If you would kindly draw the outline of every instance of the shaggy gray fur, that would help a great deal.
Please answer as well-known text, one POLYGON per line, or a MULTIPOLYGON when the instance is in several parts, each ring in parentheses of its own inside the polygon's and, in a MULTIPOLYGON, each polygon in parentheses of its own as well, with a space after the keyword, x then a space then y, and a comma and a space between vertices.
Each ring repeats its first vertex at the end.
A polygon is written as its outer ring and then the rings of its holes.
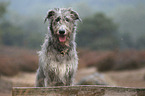
POLYGON ((72 85, 74 80, 74 76, 76 72, 78 65, 78 58, 76 50, 75 36, 76 34, 76 20, 80 20, 78 14, 74 11, 70 9, 62 8, 55 8, 54 10, 49 10, 44 22, 47 22, 45 21, 49 20, 48 34, 46 34, 45 40, 42 46, 41 51, 38 52, 39 56, 39 67, 37 71, 36 81, 36 85, 37 87, 41 87, 46 86, 44 87, 53 86, 65 86, 72 85), (59 31, 63 29, 64 30, 66 38, 65 42, 60 42, 59 38, 60 34, 59 31))

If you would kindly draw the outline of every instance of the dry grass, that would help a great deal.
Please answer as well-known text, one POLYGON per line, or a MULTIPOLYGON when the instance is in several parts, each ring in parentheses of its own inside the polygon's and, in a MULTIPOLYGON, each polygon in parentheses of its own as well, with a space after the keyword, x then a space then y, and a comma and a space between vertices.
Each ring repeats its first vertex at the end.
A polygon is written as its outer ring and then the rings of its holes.
POLYGON ((86 50, 80 49, 82 50, 78 50, 79 60, 79 69, 82 68, 96 66, 97 62, 98 62, 103 59, 105 58, 103 57, 105 57, 109 54, 113 52, 105 51, 94 51, 86 50))
POLYGON ((141 68, 141 69, 130 70, 118 71, 113 71, 103 73, 105 74, 109 77, 110 77, 112 81, 116 82, 118 86, 129 87, 145 87, 145 82, 144 78, 145 74, 145 68, 141 68))
POLYGON ((136 69, 140 68, 145 67, 145 51, 141 51, 131 50, 125 50, 127 51, 114 52, 114 64, 115 64, 113 69, 116 70, 122 70, 126 69, 127 70, 132 69, 136 69))
POLYGON ((12 47, 8 47, 2 46, 0 49, 0 73, 1 75, 12 76, 17 74, 21 71, 32 72, 36 71, 38 64, 38 58, 35 51, 33 51, 21 48, 12 47))
MULTIPOLYGON (((82 68, 95 66, 96 67, 98 71, 102 71, 117 70, 125 70, 141 68, 145 66, 145 51, 128 50, 122 51, 96 51, 82 50, 78 50, 79 60, 79 69, 82 68)), ((36 50, 28 50, 23 48, 11 47, 2 46, 1 48, 0 46, 0 73, 1 75, 12 76, 17 74, 22 71, 27 72, 35 72, 38 66, 38 57, 36 53, 36 50)))
POLYGON ((145 51, 130 50, 118 51, 95 51, 97 52, 93 51, 83 50, 79 50, 79 68, 89 67, 92 66, 96 66, 96 67, 98 71, 102 71, 119 70, 125 70, 136 69, 140 68, 145 67, 145 51))

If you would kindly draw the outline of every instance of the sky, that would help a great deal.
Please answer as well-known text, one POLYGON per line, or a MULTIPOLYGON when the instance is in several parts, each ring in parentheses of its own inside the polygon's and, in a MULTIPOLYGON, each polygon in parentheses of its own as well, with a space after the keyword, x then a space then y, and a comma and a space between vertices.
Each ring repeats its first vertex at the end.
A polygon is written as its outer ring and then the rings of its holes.
POLYGON ((144 3, 145 5, 145 0, 0 0, 1 1, 9 1, 10 3, 9 9, 13 11, 15 11, 21 14, 27 15, 30 14, 39 12, 37 13, 40 14, 44 14, 47 10, 57 7, 71 7, 76 10, 78 11, 79 9, 80 4, 82 6, 87 6, 93 11, 100 11, 104 12, 108 14, 116 9, 123 7, 132 7, 136 5, 134 4, 140 3, 144 3))

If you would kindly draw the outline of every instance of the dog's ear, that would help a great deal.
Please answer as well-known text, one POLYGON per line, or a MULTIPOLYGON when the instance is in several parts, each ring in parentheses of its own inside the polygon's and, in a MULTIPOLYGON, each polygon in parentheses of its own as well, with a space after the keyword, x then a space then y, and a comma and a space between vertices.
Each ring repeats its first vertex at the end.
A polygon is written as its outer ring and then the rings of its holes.
POLYGON ((55 14, 55 11, 54 10, 50 10, 49 12, 48 10, 47 16, 45 17, 44 24, 48 19, 52 19, 55 14))
POLYGON ((81 22, 82 21, 77 12, 76 12, 72 10, 70 11, 71 17, 75 20, 79 20, 81 22))

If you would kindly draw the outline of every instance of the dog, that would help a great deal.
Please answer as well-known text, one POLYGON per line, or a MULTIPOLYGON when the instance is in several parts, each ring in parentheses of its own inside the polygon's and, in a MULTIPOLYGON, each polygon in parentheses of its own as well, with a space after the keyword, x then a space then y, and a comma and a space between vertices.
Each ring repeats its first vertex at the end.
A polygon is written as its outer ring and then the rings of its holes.
POLYGON ((44 21, 44 24, 47 20, 49 21, 48 32, 46 35, 43 45, 41 47, 41 51, 38 52, 39 58, 39 65, 36 76, 36 87, 40 87, 57 86, 70 86, 74 84, 74 77, 76 73, 78 65, 78 58, 76 48, 76 44, 75 40, 76 34, 76 24, 78 20, 82 21, 81 20, 77 12, 73 10, 70 8, 55 8, 55 9, 48 11, 47 15, 44 21))

